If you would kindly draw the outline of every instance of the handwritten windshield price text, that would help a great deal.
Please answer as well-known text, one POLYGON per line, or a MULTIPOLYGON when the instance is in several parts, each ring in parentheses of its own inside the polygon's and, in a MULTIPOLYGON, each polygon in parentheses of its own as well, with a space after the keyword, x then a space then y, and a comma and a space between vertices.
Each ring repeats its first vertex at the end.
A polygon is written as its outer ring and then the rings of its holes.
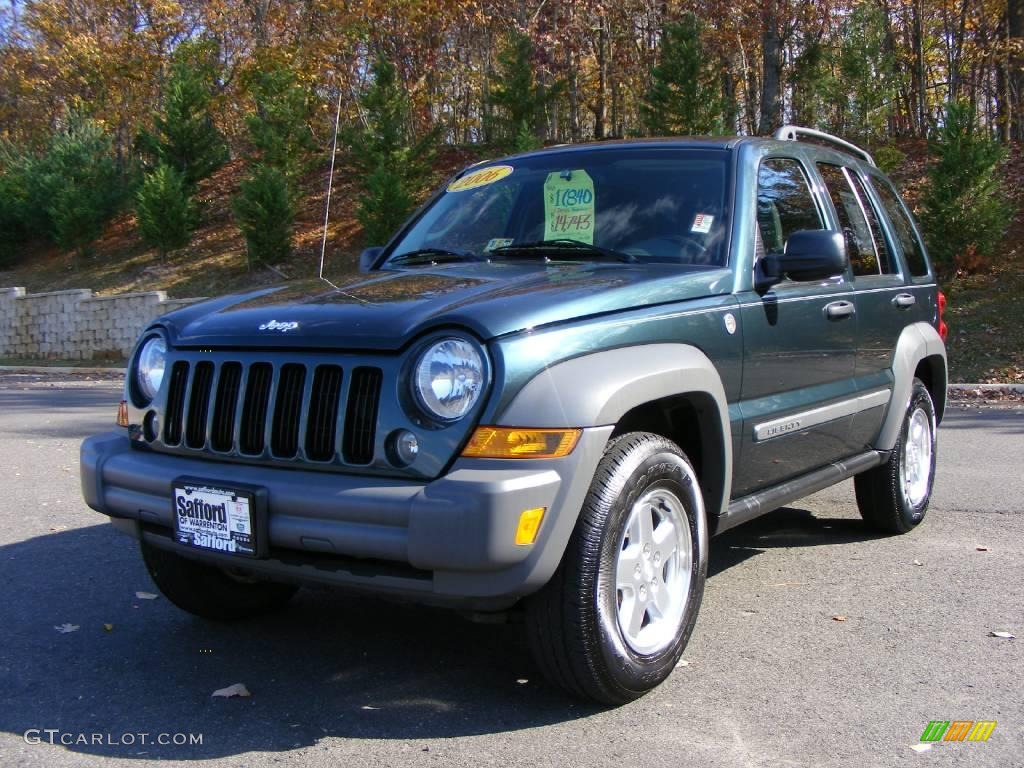
POLYGON ((553 204, 557 207, 570 207, 580 205, 588 205, 592 204, 594 195, 592 190, 587 188, 566 188, 560 189, 552 190, 553 200, 553 204))

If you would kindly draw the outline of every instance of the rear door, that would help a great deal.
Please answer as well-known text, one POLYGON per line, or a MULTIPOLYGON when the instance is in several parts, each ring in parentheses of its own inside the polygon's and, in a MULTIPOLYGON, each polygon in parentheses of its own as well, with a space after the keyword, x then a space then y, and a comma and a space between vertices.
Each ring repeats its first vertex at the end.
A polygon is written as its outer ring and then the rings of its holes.
POLYGON ((857 318, 856 388, 859 393, 859 407, 851 426, 851 438, 861 450, 870 445, 880 430, 893 385, 891 368, 893 352, 901 331, 915 312, 916 298, 907 288, 907 280, 883 231, 878 207, 871 198, 865 180, 854 167, 820 162, 817 167, 831 200, 838 223, 845 236, 851 267, 857 318))
MULTIPOLYGON (((751 291, 740 296, 745 359, 741 397, 743 428, 741 458, 734 470, 733 496, 740 496, 796 476, 850 454, 850 415, 845 408, 854 388, 856 320, 850 278, 845 275, 818 282, 797 282, 785 280, 762 293, 751 291)), ((774 156, 762 159, 758 173, 756 242, 758 254, 783 250, 787 238, 795 231, 827 229, 826 202, 814 193, 807 168, 795 157, 774 156)))

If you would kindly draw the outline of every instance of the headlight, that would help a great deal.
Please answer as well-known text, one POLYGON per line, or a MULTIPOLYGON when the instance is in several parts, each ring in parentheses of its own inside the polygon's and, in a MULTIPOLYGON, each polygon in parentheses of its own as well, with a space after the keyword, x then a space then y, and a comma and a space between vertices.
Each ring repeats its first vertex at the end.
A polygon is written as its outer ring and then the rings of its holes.
POLYGON ((149 403, 154 399, 160 388, 165 371, 166 361, 166 343, 161 336, 154 336, 145 342, 138 354, 135 375, 135 381, 138 393, 149 403))
POLYGON ((482 357, 476 346, 467 340, 456 338, 447 338, 434 343, 421 354, 416 364, 414 390, 418 403, 429 415, 446 422, 458 420, 466 415, 477 402, 484 385, 484 365, 482 357))

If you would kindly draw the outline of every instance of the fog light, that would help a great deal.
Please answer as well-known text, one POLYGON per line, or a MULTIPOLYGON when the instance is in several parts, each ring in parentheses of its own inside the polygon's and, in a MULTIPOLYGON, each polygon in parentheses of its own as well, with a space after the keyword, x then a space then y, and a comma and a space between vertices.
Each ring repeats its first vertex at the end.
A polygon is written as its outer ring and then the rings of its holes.
POLYGON ((546 507, 540 507, 525 510, 521 513, 518 524, 515 539, 515 545, 529 545, 534 543, 537 537, 542 520, 546 511, 546 507))
POLYGON ((129 427, 129 421, 127 405, 127 401, 123 400, 119 402, 116 421, 118 426, 123 427, 129 427))
POLYGON ((418 457, 419 448, 417 435, 407 430, 397 430, 389 436, 387 447, 388 458, 394 466, 404 467, 410 465, 418 457))

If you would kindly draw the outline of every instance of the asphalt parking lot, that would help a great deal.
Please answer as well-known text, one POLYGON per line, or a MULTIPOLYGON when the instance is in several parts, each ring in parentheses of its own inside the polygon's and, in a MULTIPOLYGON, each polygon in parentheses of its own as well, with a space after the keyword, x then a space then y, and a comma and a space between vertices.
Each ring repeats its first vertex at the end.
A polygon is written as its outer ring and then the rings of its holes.
POLYGON ((940 432, 938 483, 926 523, 907 537, 875 537, 860 524, 849 482, 713 540, 708 585, 698 625, 680 668, 653 694, 617 710, 599 710, 567 699, 542 683, 529 658, 520 626, 470 624, 452 613, 304 589, 285 614, 234 625, 214 625, 189 617, 163 599, 140 599, 136 592, 155 592, 132 541, 116 532, 80 500, 77 464, 79 440, 112 425, 119 388, 108 381, 66 381, 0 376, 0 477, 0 765, 139 765, 155 760, 217 765, 402 766, 860 766, 1024 766, 1024 462, 1024 406, 953 406, 940 432), (912 750, 931 720, 992 720, 998 723, 987 743, 937 743, 925 752, 912 750), (212 691, 238 682, 248 686, 249 698, 211 698, 212 691), (159 734, 201 734, 201 744, 157 744, 159 734), (1006 631, 1022 639, 991 637, 993 631, 1006 631))

